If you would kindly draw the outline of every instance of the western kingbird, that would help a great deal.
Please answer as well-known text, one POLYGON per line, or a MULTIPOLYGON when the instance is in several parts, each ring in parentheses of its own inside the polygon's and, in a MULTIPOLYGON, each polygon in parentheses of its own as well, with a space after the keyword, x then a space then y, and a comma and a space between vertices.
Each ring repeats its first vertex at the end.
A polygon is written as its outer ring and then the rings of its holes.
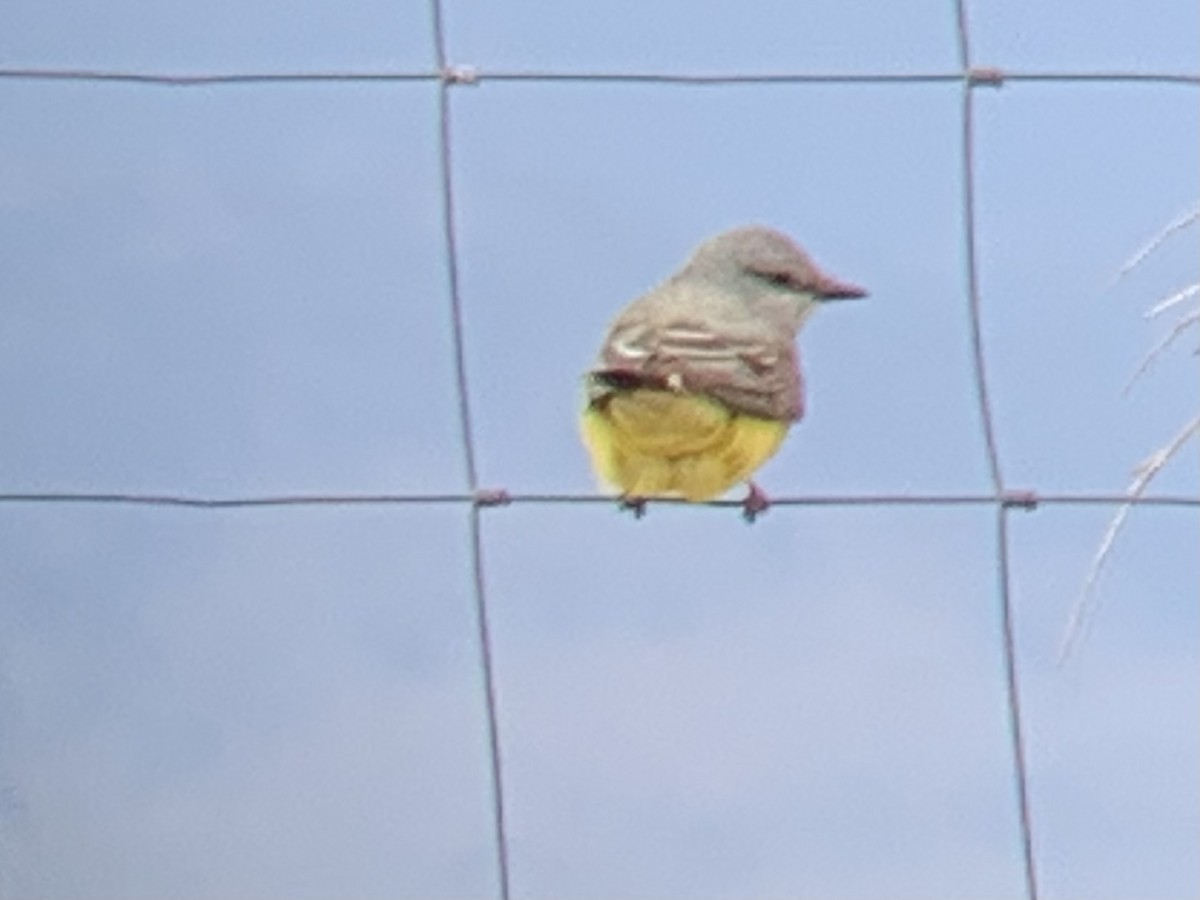
POLYGON ((642 515, 646 498, 677 497, 696 503, 718 497, 739 482, 750 482, 743 512, 750 521, 767 508, 767 498, 749 477, 777 451, 792 423, 801 419, 804 409, 803 384, 795 340, 799 330, 820 301, 865 297, 866 290, 823 273, 800 247, 781 232, 754 225, 725 232, 702 243, 676 275, 626 306, 610 327, 594 367, 586 375, 586 406, 582 415, 582 435, 598 476, 622 491, 622 505, 642 515))

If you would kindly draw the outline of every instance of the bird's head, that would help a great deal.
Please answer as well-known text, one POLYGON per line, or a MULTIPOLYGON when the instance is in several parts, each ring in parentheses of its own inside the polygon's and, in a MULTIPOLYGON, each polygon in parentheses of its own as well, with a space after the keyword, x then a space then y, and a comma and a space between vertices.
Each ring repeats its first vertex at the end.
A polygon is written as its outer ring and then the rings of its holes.
POLYGON ((857 285, 839 280, 819 269, 804 250, 784 234, 764 226, 747 226, 727 231, 706 241, 698 247, 681 274, 701 276, 719 281, 746 297, 746 301, 766 310, 773 310, 793 319, 798 328, 820 302, 867 297, 867 291, 857 285))

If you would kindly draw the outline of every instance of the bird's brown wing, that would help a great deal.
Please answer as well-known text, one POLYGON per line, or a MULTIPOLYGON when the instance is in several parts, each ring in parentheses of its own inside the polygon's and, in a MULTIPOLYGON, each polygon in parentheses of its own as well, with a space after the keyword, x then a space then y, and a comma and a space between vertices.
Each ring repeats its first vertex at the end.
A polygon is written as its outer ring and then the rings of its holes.
POLYGON ((637 316, 619 318, 611 329, 592 377, 615 389, 644 385, 707 395, 742 413, 782 421, 799 420, 803 413, 803 385, 797 350, 792 339, 781 340, 766 323, 750 320, 709 324, 693 318, 673 318, 660 324, 637 316))

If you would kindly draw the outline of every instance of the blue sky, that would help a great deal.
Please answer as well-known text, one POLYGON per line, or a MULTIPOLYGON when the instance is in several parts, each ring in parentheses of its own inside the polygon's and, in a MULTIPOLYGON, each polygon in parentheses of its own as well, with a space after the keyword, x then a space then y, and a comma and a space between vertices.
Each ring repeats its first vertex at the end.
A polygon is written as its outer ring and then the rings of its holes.
MULTIPOLYGON (((516 897, 990 898, 1021 895, 996 594, 995 511, 989 507, 779 507, 749 529, 730 508, 653 507, 640 523, 606 505, 515 505, 482 514, 516 897)), ((672 271, 700 239, 736 224, 767 222, 797 237, 830 271, 871 288, 869 301, 824 311, 802 334, 809 413, 759 480, 774 495, 988 493, 964 288, 960 84, 696 86, 487 80, 488 72, 898 73, 954 71, 957 61, 952 3, 468 3, 445 0, 448 58, 485 76, 451 94, 464 339, 481 483, 519 494, 595 491, 575 427, 582 373, 615 311, 672 271)), ((0 503, 0 898, 495 897, 486 743, 465 507, 450 505, 208 510, 0 503)), ((463 492, 438 166, 437 86, 430 82, 247 85, 191 88, 0 79, 0 492, 150 492, 212 497, 463 492)), ((1141 314, 1197 277, 1194 229, 1173 239, 1115 286, 1120 265, 1200 194, 1195 85, 1013 82, 975 95, 978 257, 989 380, 1005 484, 1045 492, 1121 492, 1136 464, 1172 437, 1200 405, 1195 359, 1184 342, 1123 397, 1128 376, 1171 321, 1141 314)), ((1195 508, 1136 510, 1104 576, 1096 625, 1065 669, 1054 666, 1058 639, 1113 508, 1049 506, 1011 516, 1011 559, 1038 865, 1047 897, 1200 897, 1198 522, 1195 508)), ((429 71, 434 55, 425 2, 8 2, 0 35, 0 66, 196 73, 338 70, 429 71)), ((974 62, 1013 71, 1197 71, 1200 12, 1193 3, 1019 1, 970 9, 974 62)), ((1200 475, 1194 446, 1161 475, 1154 492, 1197 495, 1200 475)))

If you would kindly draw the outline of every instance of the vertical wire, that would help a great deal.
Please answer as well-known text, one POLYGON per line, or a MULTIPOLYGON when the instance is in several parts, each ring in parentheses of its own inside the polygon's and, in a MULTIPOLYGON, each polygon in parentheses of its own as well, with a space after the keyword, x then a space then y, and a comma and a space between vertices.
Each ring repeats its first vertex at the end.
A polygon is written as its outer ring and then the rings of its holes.
POLYGON ((1009 525, 1010 504, 1006 496, 989 393, 982 323, 982 307, 978 273, 975 184, 974 97, 976 82, 970 50, 970 31, 965 0, 955 0, 958 60, 962 71, 962 158, 961 169, 965 262, 974 381, 989 475, 997 506, 996 565, 1008 730, 1019 832, 1024 889, 1027 900, 1038 900, 1039 895, 1031 803, 1029 798, 1027 752, 1024 736, 1015 622, 1010 574, 1009 525))
POLYGON ((1007 696, 1008 724, 1020 834, 1025 894, 1028 900, 1038 900, 1039 890, 1033 837, 1032 814, 1028 783, 1028 769, 1016 652, 1016 625, 1011 601, 1009 537, 1009 518, 1012 507, 1002 504, 997 507, 997 571, 1003 645, 1004 670, 1007 696))
MULTIPOLYGON (((446 268, 450 306, 460 433, 466 478, 470 492, 477 497, 479 487, 470 400, 458 262, 452 151, 452 138, 449 71, 441 0, 431 0, 431 15, 436 63, 443 76, 438 85, 438 139, 446 268)), ((497 881, 501 900, 510 900, 510 881, 501 749, 491 633, 489 619, 480 502, 474 502, 469 513, 469 539, 473 592, 487 728, 492 821, 496 853, 497 881)))
POLYGON ((961 171, 963 198, 965 258, 974 381, 990 479, 997 497, 1001 496, 1004 485, 990 401, 982 329, 982 314, 978 275, 975 182, 974 109, 968 22, 964 0, 956 0, 959 60, 963 75, 962 112, 962 164, 961 171))

